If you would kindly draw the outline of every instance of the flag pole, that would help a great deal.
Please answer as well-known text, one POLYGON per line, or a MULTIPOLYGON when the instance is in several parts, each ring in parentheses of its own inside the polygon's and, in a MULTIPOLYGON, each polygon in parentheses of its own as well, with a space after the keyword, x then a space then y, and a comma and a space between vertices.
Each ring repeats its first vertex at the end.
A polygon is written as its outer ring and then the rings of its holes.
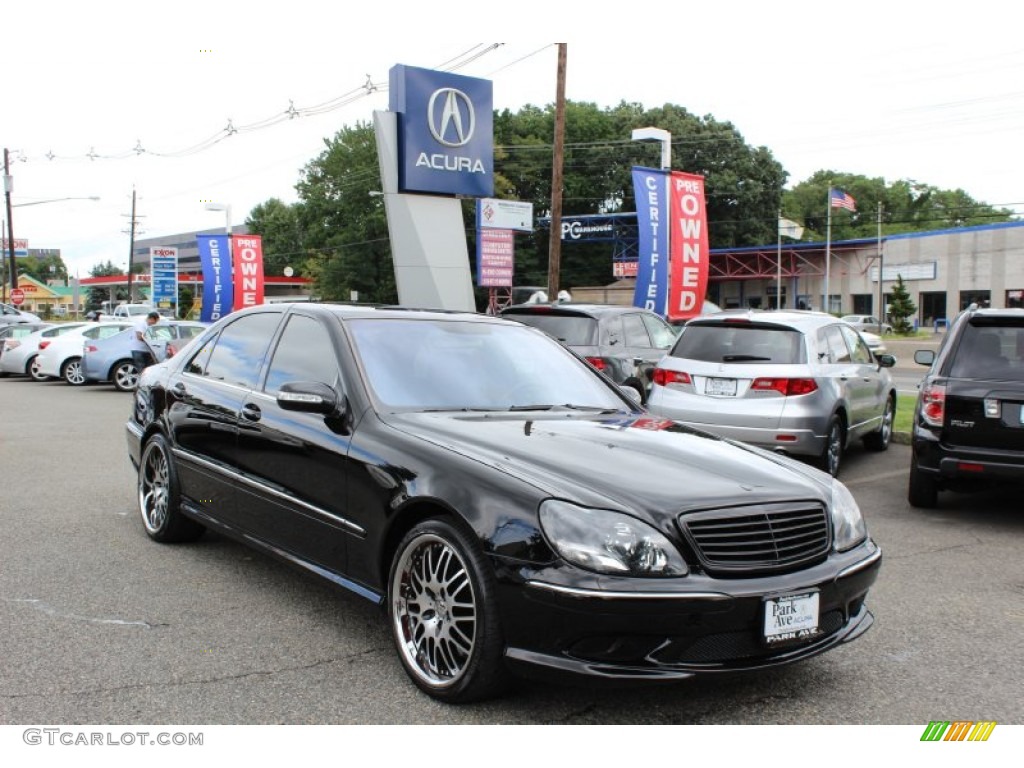
POLYGON ((776 310, 781 310, 781 288, 782 266, 782 259, 781 246, 782 238, 781 229, 782 221, 781 210, 779 208, 777 220, 777 279, 776 302, 776 310))
POLYGON ((883 280, 884 257, 882 250, 881 228, 882 222, 882 203, 879 199, 877 214, 877 242, 878 264, 879 299, 878 316, 879 322, 878 326, 879 336, 883 335, 883 328, 885 320, 885 310, 883 280))
POLYGON ((828 188, 827 211, 826 248, 825 259, 824 298, 823 311, 829 312, 830 303, 829 294, 830 270, 830 244, 831 232, 832 188, 830 184, 828 188))

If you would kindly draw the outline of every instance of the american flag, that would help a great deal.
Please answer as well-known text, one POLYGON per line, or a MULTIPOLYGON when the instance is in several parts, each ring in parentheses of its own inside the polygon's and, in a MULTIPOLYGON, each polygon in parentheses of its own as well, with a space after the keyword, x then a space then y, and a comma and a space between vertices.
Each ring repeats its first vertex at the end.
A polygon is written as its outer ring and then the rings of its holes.
POLYGON ((844 208, 850 211, 856 212, 856 204, 854 198, 847 193, 839 189, 830 189, 830 203, 832 208, 844 208))

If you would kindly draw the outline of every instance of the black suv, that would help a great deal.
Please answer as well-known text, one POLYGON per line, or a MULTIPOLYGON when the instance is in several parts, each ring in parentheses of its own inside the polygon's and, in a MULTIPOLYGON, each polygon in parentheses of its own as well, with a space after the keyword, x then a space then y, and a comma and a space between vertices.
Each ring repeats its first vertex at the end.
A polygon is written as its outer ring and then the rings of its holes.
POLYGON ((569 303, 546 304, 535 303, 510 306, 501 312, 502 316, 540 329, 577 353, 618 384, 636 390, 641 402, 645 402, 651 374, 656 363, 665 355, 676 339, 678 332, 657 314, 641 308, 612 305, 569 303))
POLYGON ((931 367, 921 384, 914 416, 912 445, 913 450, 908 493, 909 504, 916 507, 935 507, 940 490, 968 491, 988 487, 995 483, 1024 483, 1024 309, 978 309, 973 306, 957 317, 937 352, 921 349, 914 354, 915 362, 931 367))

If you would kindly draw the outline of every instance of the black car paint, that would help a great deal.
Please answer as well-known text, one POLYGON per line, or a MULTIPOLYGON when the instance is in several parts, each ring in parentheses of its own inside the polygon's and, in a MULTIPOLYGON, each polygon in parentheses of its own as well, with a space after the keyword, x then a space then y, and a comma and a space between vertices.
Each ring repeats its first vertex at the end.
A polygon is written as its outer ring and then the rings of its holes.
MULTIPOLYGON (((931 426, 921 417, 922 397, 918 396, 913 419, 912 444, 912 483, 932 484, 936 490, 972 491, 990 487, 992 482, 1024 484, 1024 417, 1020 414, 1024 404, 1024 370, 1013 377, 992 378, 966 367, 968 375, 953 375, 958 358, 971 352, 971 343, 965 339, 969 329, 1004 326, 1024 328, 1024 311, 1017 309, 983 309, 971 308, 958 315, 944 337, 936 354, 915 354, 915 361, 931 366, 918 388, 923 393, 930 384, 945 386, 945 420, 942 427, 931 426), (999 418, 986 417, 983 405, 985 398, 999 400, 1001 411, 999 418)), ((911 489, 911 503, 922 500, 911 489)))
MULTIPOLYGON (((550 672, 619 678, 680 678, 701 671, 760 668, 809 656, 861 635, 873 621, 862 602, 878 571, 882 553, 869 538, 845 553, 832 553, 815 564, 788 572, 716 578, 703 571, 690 556, 690 575, 671 579, 641 579, 592 573, 570 565, 557 555, 538 524, 538 506, 549 497, 622 512, 644 519, 685 550, 676 519, 687 510, 802 499, 829 507, 828 477, 788 459, 738 445, 643 413, 620 394, 622 412, 608 414, 548 412, 467 414, 378 411, 361 378, 363 373, 344 330, 345 311, 305 305, 298 311, 279 304, 276 312, 302 311, 325 323, 341 368, 338 411, 328 416, 285 410, 272 398, 182 372, 183 355, 144 370, 127 430, 129 456, 137 467, 147 438, 158 432, 171 441, 184 493, 184 513, 202 523, 300 567, 379 604, 384 602, 389 561, 400 539, 418 520, 448 514, 474 530, 495 571, 508 662, 550 672), (683 653, 662 664, 651 656, 652 649, 678 647, 709 634, 741 634, 756 638, 766 595, 814 591, 821 595, 821 614, 835 613, 841 622, 827 637, 797 647, 761 648, 741 658, 689 663, 683 653), (628 646, 637 652, 600 650, 605 637, 611 649, 628 646), (257 406, 259 418, 246 417, 246 406, 257 406)), ((195 349, 216 335, 229 317, 206 333, 195 349)), ((387 311, 363 308, 359 316, 387 311)), ((274 350, 281 327, 267 348, 274 350)))

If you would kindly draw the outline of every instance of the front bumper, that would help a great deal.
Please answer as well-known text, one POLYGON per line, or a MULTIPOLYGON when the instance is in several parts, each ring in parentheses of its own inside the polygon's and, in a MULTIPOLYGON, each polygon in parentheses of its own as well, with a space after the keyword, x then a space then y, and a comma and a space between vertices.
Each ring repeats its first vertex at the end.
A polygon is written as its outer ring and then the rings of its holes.
POLYGON ((695 574, 673 581, 675 588, 657 580, 615 579, 595 576, 590 584, 579 586, 558 583, 560 574, 551 570, 530 575, 519 588, 503 583, 503 623, 507 641, 506 658, 512 668, 529 675, 616 680, 679 680, 702 674, 747 671, 779 666, 815 656, 859 637, 871 627, 874 618, 865 605, 866 594, 877 577, 883 553, 869 540, 850 552, 832 555, 825 563, 793 573, 744 579, 721 579, 695 574), (770 647, 763 638, 766 598, 815 592, 819 593, 819 635, 770 647))

